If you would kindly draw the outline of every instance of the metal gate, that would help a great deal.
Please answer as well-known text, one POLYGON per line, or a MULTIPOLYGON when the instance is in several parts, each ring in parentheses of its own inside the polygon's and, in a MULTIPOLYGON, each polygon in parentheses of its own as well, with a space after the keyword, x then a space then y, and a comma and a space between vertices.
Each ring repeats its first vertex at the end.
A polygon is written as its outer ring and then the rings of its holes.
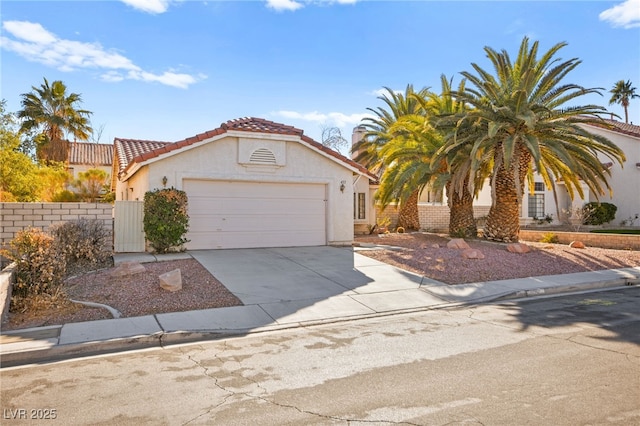
POLYGON ((144 201, 116 201, 114 209, 114 250, 116 253, 135 252, 145 252, 145 236, 143 227, 144 205, 144 201))

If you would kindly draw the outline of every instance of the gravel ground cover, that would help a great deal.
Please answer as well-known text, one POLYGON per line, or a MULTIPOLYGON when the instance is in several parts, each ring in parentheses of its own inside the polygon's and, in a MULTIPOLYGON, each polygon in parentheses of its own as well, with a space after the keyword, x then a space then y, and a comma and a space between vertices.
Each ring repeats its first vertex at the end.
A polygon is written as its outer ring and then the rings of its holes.
MULTIPOLYGON (((135 275, 115 278, 110 275, 114 268, 110 268, 81 274, 67 279, 64 286, 64 291, 70 299, 94 302, 108 305, 118 310, 126 317, 242 305, 241 301, 225 288, 222 284, 194 259, 167 261, 142 264, 147 271, 135 275), (181 291, 171 292, 160 288, 158 275, 180 268, 183 286, 181 291)), ((54 306, 41 310, 10 314, 9 322, 2 325, 2 330, 7 330, 113 318, 106 309, 90 308, 67 301, 62 301, 54 306)))
POLYGON ((523 242, 531 248, 531 252, 524 254, 509 253, 506 249, 506 244, 475 240, 466 241, 470 247, 481 251, 485 255, 485 259, 464 259, 460 250, 447 248, 446 244, 450 239, 442 235, 421 233, 410 234, 386 234, 356 237, 356 243, 382 245, 380 250, 363 250, 358 253, 428 277, 449 284, 458 284, 547 275, 552 275, 640 266, 640 251, 606 249, 589 247, 583 249, 571 248, 567 245, 530 242, 523 242))

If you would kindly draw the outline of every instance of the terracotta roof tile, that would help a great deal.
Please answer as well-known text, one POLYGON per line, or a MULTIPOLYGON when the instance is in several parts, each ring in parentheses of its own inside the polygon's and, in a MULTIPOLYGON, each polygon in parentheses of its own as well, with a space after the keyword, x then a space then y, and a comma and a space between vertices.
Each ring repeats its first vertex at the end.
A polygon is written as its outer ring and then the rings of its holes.
POLYGON ((123 172, 128 165, 137 157, 144 153, 152 151, 155 149, 171 144, 171 142, 166 142, 143 140, 126 139, 116 138, 114 141, 115 151, 118 159, 119 167, 119 172, 123 172))
POLYGON ((626 134, 631 136, 640 137, 640 126, 632 124, 625 123, 614 120, 608 119, 602 119, 605 125, 601 127, 613 126, 609 130, 620 133, 626 134))
POLYGON ((174 143, 121 139, 115 139, 116 150, 120 163, 120 173, 124 172, 134 164, 157 157, 162 154, 170 152, 203 141, 230 131, 252 132, 298 136, 312 147, 345 163, 365 174, 372 180, 377 182, 377 177, 360 164, 327 147, 326 147, 303 134, 303 130, 294 127, 255 117, 245 117, 222 123, 219 128, 201 133, 174 143))
POLYGON ((73 142, 69 142, 69 164, 73 165, 78 164, 100 166, 110 166, 113 162, 113 145, 93 143, 73 142))

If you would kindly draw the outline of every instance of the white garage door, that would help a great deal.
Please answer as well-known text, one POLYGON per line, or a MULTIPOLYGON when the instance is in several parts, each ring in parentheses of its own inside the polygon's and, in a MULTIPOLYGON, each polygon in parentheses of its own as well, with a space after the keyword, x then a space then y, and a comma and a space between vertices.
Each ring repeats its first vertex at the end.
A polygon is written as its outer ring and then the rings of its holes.
POLYGON ((192 249, 206 249, 303 246, 326 245, 325 184, 300 184, 224 181, 184 180, 184 189, 188 196, 189 228, 187 248, 192 249))

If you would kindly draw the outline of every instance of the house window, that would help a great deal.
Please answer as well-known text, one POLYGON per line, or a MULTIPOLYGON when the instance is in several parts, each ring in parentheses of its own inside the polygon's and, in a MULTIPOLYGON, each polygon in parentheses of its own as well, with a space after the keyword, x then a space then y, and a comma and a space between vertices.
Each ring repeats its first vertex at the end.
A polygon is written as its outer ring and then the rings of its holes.
POLYGON ((545 196, 544 191, 545 190, 544 183, 540 182, 536 182, 534 185, 534 189, 535 193, 529 195, 528 202, 528 216, 532 218, 543 218, 545 215, 545 205, 544 200, 545 196))
POLYGON ((366 214, 366 204, 365 193, 354 193, 354 219, 365 219, 366 217, 365 212, 366 214))

